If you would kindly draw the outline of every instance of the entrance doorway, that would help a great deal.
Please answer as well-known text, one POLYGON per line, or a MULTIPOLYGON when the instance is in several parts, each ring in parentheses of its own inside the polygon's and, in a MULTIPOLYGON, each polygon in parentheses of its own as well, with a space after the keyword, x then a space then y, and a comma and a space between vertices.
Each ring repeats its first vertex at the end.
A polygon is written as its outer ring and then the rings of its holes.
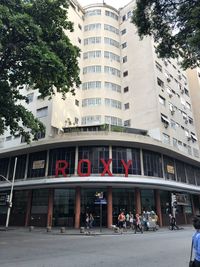
MULTIPOLYGON (((107 198, 107 193, 105 188, 93 188, 87 189, 83 188, 81 192, 81 226, 85 226, 85 223, 86 213, 90 214, 91 212, 95 220, 94 221, 93 226, 96 227, 100 227, 100 205, 96 204, 95 205, 96 196, 95 196, 97 192, 103 192, 103 196, 106 200, 107 198)), ((103 227, 107 227, 107 205, 102 205, 102 225, 103 227)))

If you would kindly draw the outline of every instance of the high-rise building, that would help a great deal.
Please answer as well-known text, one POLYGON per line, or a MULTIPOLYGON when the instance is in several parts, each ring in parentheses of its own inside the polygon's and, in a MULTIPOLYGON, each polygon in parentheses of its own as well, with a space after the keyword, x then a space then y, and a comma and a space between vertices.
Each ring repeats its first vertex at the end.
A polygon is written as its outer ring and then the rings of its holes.
MULTIPOLYGON (((117 221, 117 216, 121 209, 130 212, 155 211, 159 217, 161 226, 168 224, 168 216, 171 211, 175 214, 179 223, 189 223, 193 214, 200 212, 200 170, 199 145, 193 115, 194 104, 191 99, 187 75, 174 59, 162 60, 155 53, 156 45, 151 38, 139 39, 131 19, 134 1, 118 10, 104 3, 81 7, 77 1, 70 1, 68 18, 74 23, 74 33, 65 32, 73 43, 81 48, 81 56, 79 60, 81 84, 80 88, 75 88, 75 97, 69 93, 65 101, 58 92, 51 100, 40 98, 38 93, 25 86, 24 93, 30 98, 27 106, 46 126, 46 134, 38 135, 39 141, 26 145, 19 136, 12 137, 8 132, 0 140, 0 174, 10 179, 15 175, 14 198, 10 224, 21 225, 50 225, 59 226, 63 225, 79 227, 84 224, 85 212, 93 212, 97 226, 99 222, 99 209, 95 201, 96 192, 103 192, 107 203, 103 208, 103 224, 108 227, 117 221), (14 160, 17 156, 16 172, 14 172, 14 160)), ((0 205, 0 224, 4 223, 6 212, 6 205, 0 205)), ((0 188, 2 196, 9 193, 9 185, 2 181, 0 188)))

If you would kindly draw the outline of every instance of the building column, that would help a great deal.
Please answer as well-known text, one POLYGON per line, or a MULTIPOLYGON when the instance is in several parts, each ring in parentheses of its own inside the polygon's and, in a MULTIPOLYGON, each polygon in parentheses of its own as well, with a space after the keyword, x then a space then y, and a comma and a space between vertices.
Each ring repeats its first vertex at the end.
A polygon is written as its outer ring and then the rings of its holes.
POLYGON ((163 226, 162 217, 161 206, 160 195, 160 191, 156 189, 155 192, 156 209, 156 215, 157 213, 159 220, 159 224, 161 228, 163 226))
POLYGON ((192 194, 190 195, 191 201, 192 211, 194 217, 196 214, 196 212, 194 204, 194 199, 192 194))
POLYGON ((111 226, 113 223, 113 210, 112 195, 112 188, 110 185, 107 189, 107 227, 110 228, 111 228, 111 226))
POLYGON ((135 193, 136 207, 136 212, 137 214, 141 214, 141 196, 140 189, 138 188, 135 189, 135 193))
POLYGON ((76 187, 75 205, 75 227, 76 229, 80 228, 80 222, 81 206, 81 189, 80 187, 76 187))
POLYGON ((32 190, 29 190, 28 193, 28 197, 26 209, 25 222, 25 227, 29 226, 30 222, 31 211, 32 197, 32 190))
POLYGON ((54 195, 54 191, 53 189, 49 189, 48 205, 47 221, 47 227, 51 227, 52 226, 53 212, 53 207, 54 195))

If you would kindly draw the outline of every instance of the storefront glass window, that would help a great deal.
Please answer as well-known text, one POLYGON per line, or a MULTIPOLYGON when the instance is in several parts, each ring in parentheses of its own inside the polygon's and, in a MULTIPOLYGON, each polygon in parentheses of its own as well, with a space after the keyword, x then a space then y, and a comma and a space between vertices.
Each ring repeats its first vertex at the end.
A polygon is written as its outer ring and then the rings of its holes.
MULTIPOLYGON (((94 146, 96 147, 90 146, 86 146, 84 147, 79 147, 79 160, 83 159, 87 159, 90 160, 91 164, 91 171, 93 174, 98 173, 102 173, 104 169, 104 167, 100 160, 100 159, 104 159, 107 162, 109 159, 109 147, 100 147, 94 146)), ((88 165, 87 163, 83 163, 81 166, 81 172, 83 173, 87 173, 88 171, 88 165)))
POLYGON ((145 150, 143 150, 143 154, 144 170, 144 175, 149 176, 159 177, 163 177, 162 170, 162 159, 160 154, 145 150))
POLYGON ((141 175, 140 153, 140 151, 139 149, 131 148, 117 147, 113 147, 112 151, 113 163, 113 173, 118 174, 124 174, 125 171, 123 166, 121 160, 124 160, 126 164, 130 160, 132 161, 132 165, 129 168, 128 173, 131 174, 137 175, 141 175))
POLYGON ((75 202, 75 190, 73 189, 55 189, 54 192, 54 197, 53 216, 53 225, 56 226, 62 226, 73 227, 74 223, 75 202))
POLYGON ((124 214, 131 212, 134 214, 135 214, 135 191, 132 187, 132 189, 113 189, 113 223, 116 224, 117 224, 117 219, 120 212, 120 211, 124 211, 126 213, 124 214))
POLYGON ((56 172, 56 161, 59 160, 66 160, 69 164, 69 168, 66 169, 66 174, 74 174, 75 158, 75 147, 69 147, 65 148, 59 148, 50 150, 49 157, 49 163, 48 176, 55 176, 56 172))
MULTIPOLYGON (((100 206, 99 204, 95 204, 96 197, 96 193, 99 192, 103 192, 103 199, 104 197, 106 201, 107 199, 107 189, 105 188, 83 188, 81 191, 81 225, 84 226, 85 226, 85 221, 86 213, 92 213, 94 220, 93 226, 98 226, 99 228, 100 222, 100 206)), ((103 226, 107 226, 107 205, 105 204, 103 205, 102 206, 102 224, 103 226)))
POLYGON ((142 211, 149 211, 147 212, 154 211, 155 213, 155 201, 154 190, 148 189, 144 189, 142 190, 141 191, 141 199, 142 211))

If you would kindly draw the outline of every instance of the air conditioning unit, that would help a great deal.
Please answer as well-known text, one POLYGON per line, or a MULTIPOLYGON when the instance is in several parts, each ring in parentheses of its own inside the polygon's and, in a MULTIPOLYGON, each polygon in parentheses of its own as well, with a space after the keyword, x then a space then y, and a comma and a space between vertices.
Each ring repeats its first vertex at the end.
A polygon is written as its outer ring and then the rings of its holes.
POLYGON ((172 80, 168 77, 167 76, 167 81, 170 82, 172 80))
POLYGON ((174 115, 175 111, 176 110, 171 110, 171 114, 174 115))
POLYGON ((181 94, 185 93, 184 92, 184 89, 181 89, 181 94))
POLYGON ((189 142, 191 139, 191 137, 188 136, 187 139, 189 142))
POLYGON ((183 79, 182 78, 181 75, 178 75, 179 80, 183 79))
POLYGON ((171 93, 169 93, 169 97, 172 98, 173 94, 171 93))
POLYGON ((188 120, 186 118, 185 120, 185 124, 188 124, 188 120))

